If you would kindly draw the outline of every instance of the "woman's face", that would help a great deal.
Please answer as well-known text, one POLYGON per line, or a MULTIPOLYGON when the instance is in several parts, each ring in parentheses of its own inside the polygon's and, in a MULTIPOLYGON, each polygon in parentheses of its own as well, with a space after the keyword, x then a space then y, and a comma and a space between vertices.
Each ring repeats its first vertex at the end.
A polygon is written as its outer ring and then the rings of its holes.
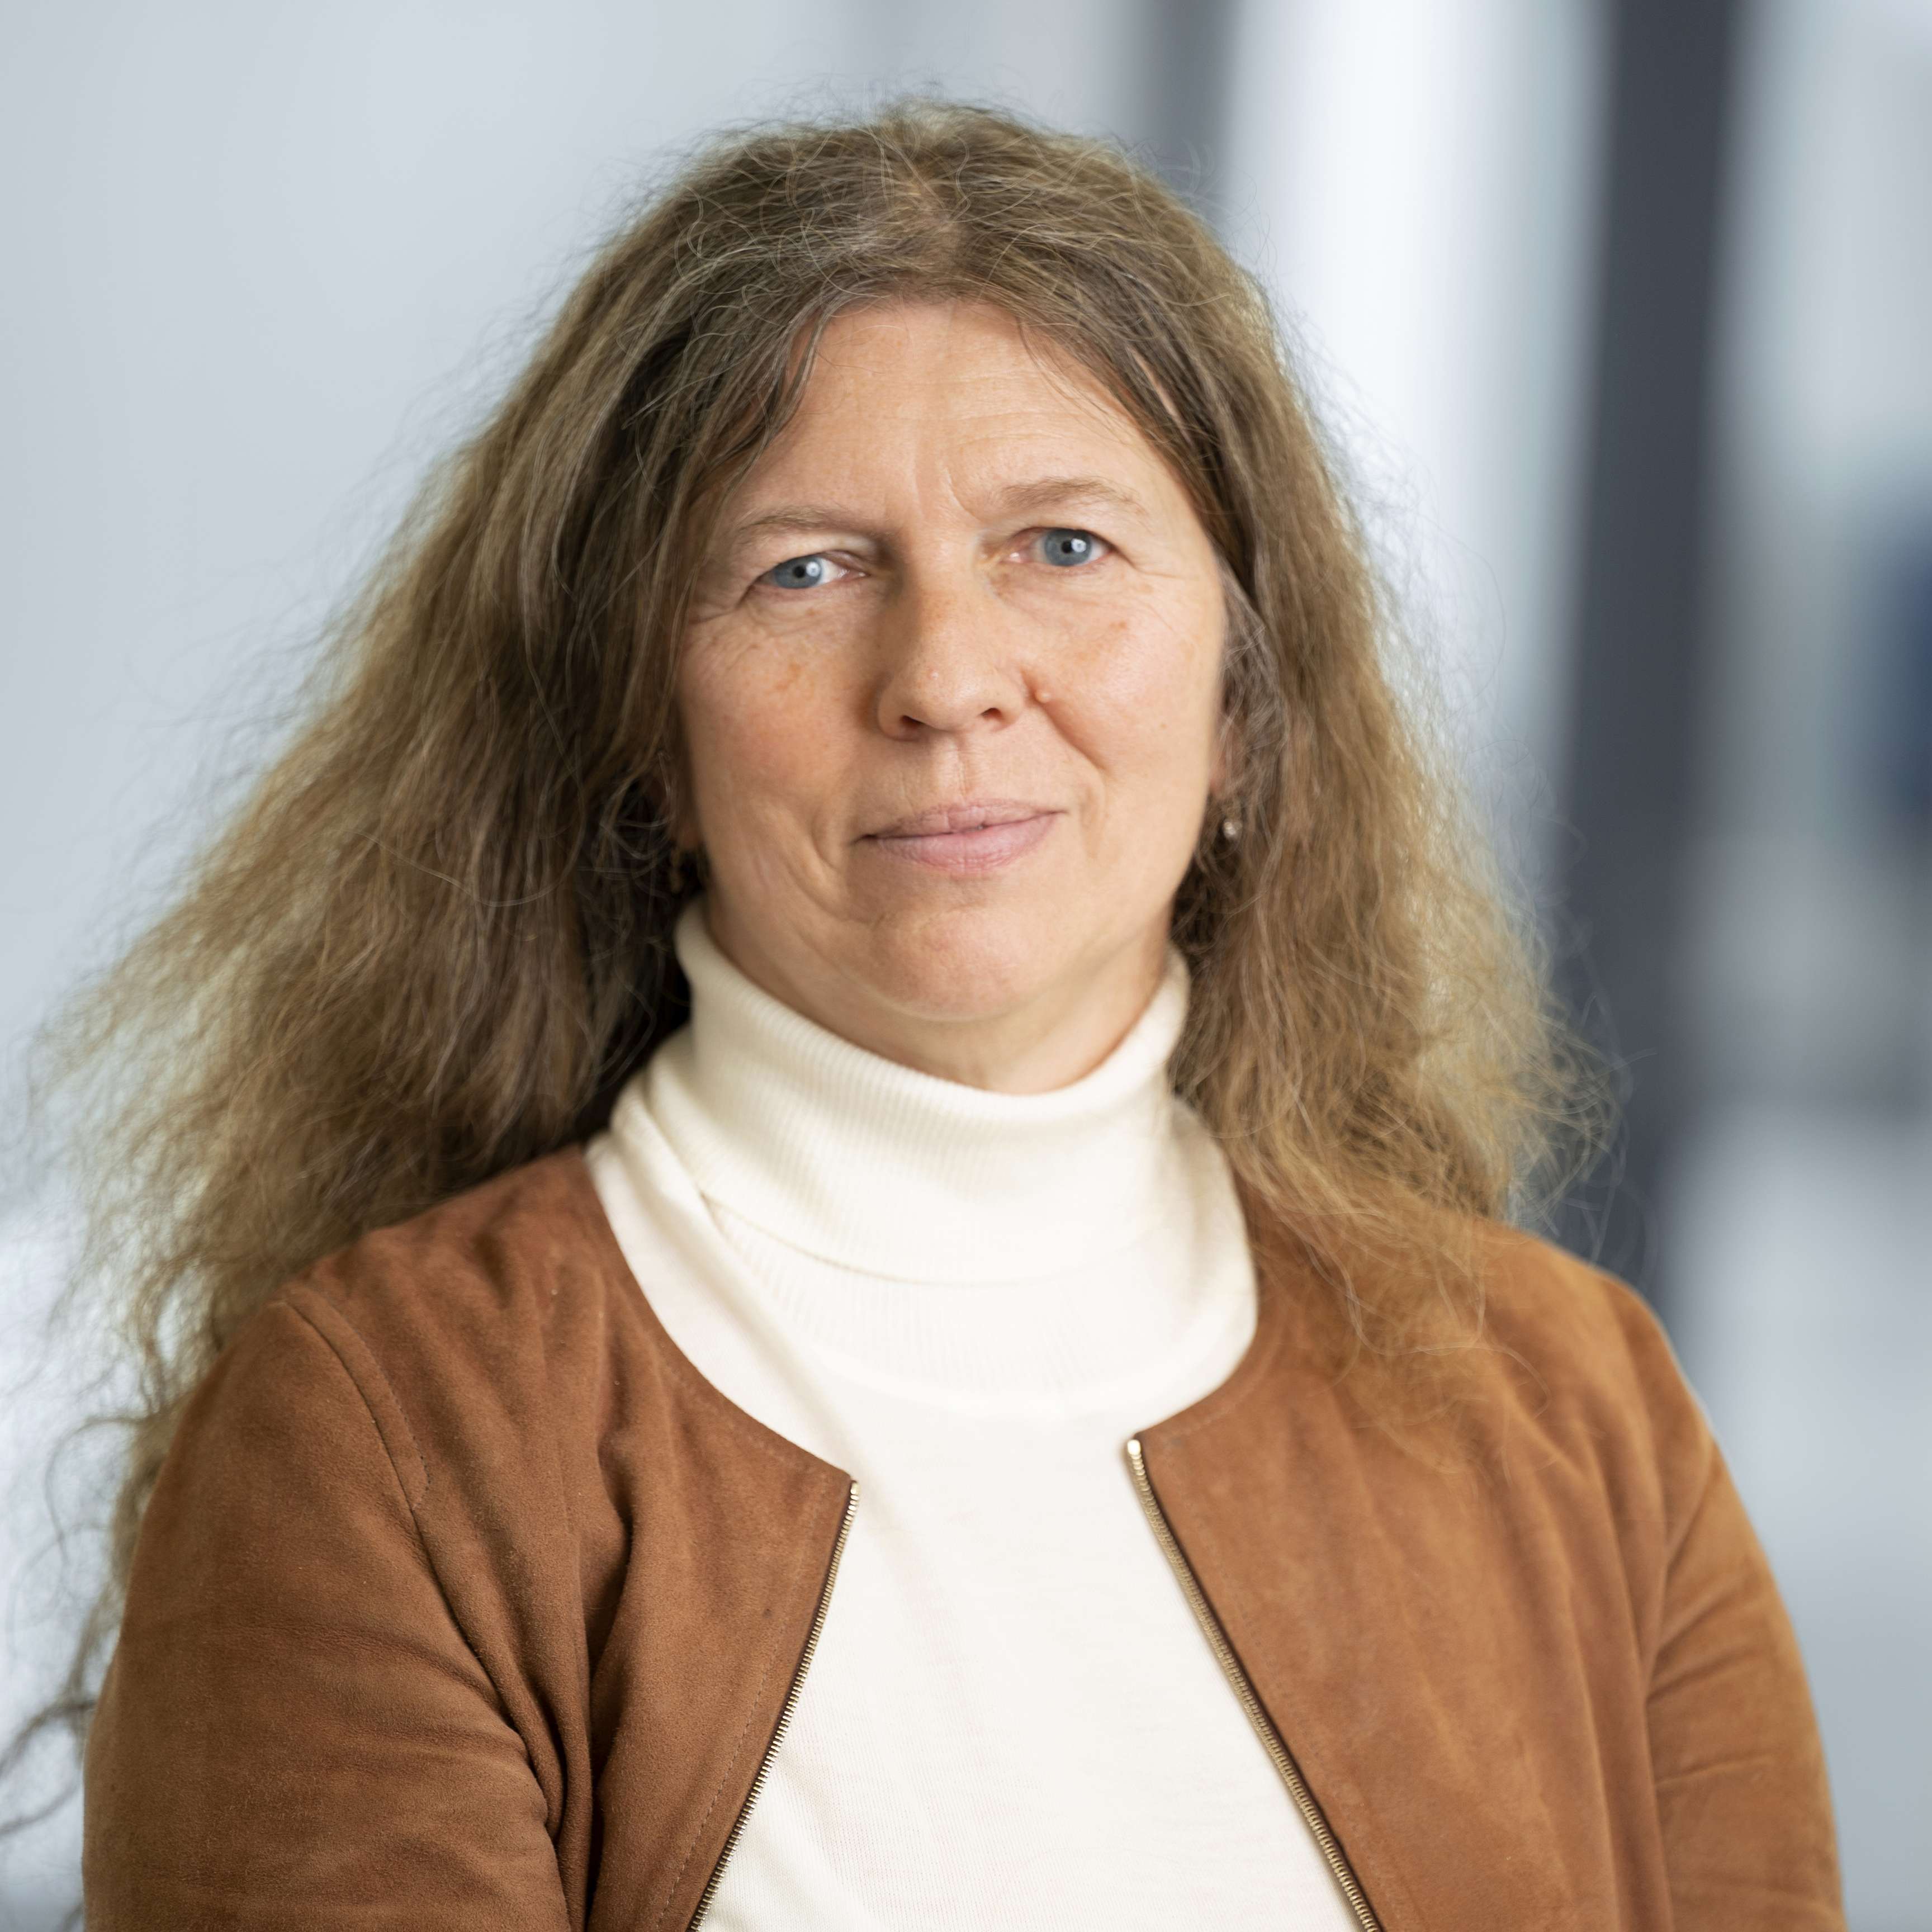
POLYGON ((986 304, 883 305, 845 314, 826 329, 798 412, 728 503, 704 566, 679 676, 694 814, 683 835, 707 853, 710 927, 722 949, 766 989, 848 1040, 940 1076, 1010 1091, 1041 1091, 1081 1077, 1136 1019, 1160 976, 1172 903, 1221 774, 1217 730, 1225 616, 1214 551, 1184 490, 1142 435, 1096 383, 986 304))

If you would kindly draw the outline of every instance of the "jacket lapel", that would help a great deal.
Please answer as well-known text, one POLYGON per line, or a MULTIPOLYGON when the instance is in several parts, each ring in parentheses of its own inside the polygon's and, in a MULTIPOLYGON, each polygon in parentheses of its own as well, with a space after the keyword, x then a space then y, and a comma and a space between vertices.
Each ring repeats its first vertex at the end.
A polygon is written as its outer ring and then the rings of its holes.
MULTIPOLYGON (((1263 1269, 1258 1333, 1234 1374, 1202 1401, 1142 1435, 1148 1474, 1181 1550, 1250 1682, 1322 1808, 1384 1932, 1515 1925, 1596 1929, 1624 1924, 1590 1684, 1585 1619, 1572 1614, 1579 1588, 1624 1594, 1615 1564, 1577 1562, 1579 1510, 1563 1506, 1563 1483, 1514 1486, 1507 1512, 1497 1506, 1498 1471, 1484 1445, 1447 1469, 1404 1449, 1366 1420, 1346 1388, 1318 1366, 1299 1312, 1323 1288, 1306 1270, 1276 1264, 1263 1269)), ((1610 1606, 1608 1642, 1628 1625, 1610 1606)), ((1579 1481, 1577 1504, 1588 1518, 1588 1484, 1579 1481)))

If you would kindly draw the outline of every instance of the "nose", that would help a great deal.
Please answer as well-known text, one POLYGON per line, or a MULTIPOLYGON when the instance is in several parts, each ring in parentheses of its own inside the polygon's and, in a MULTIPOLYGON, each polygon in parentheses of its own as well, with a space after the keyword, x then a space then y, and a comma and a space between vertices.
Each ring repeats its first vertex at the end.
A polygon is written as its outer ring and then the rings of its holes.
POLYGON ((876 718, 881 730, 896 739, 999 728, 1014 721, 1028 700, 1012 615, 970 567, 956 574, 908 575, 890 603, 882 626, 883 664, 876 694, 876 718))

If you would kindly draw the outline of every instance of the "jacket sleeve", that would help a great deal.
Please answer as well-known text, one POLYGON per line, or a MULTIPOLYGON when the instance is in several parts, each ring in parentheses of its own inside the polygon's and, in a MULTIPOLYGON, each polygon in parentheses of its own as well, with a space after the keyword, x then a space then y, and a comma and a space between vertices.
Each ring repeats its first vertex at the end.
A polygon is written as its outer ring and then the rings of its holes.
POLYGON ((564 1928, 570 1923, 543 1798, 523 1742, 452 1615, 425 1555, 404 1488, 357 1386, 328 1342, 295 1307, 277 1300, 247 1324, 190 1402, 144 1516, 122 1629, 92 1726, 86 1758, 83 1882, 89 1932, 240 1928, 323 1932, 564 1928))
POLYGON ((1676 1932, 1748 1928, 1754 1932, 1844 1932, 1832 1816, 1822 1753, 1796 1639, 1763 1553, 1707 1424, 1685 1390, 1677 1428, 1684 1500, 1670 1550, 1647 1710, 1652 1754, 1676 1932))

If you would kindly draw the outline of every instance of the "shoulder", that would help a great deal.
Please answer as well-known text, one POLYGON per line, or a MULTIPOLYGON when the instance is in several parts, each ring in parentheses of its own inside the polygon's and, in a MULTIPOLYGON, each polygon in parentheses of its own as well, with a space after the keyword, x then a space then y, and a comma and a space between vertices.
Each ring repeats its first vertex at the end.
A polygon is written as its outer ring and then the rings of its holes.
POLYGON ((308 1315, 350 1324, 368 1345, 401 1360, 426 1348, 448 1369, 464 1362, 508 1376, 536 1355, 556 1365, 604 1340, 614 1312, 634 1290, 576 1147, 513 1168, 404 1222, 374 1231, 314 1265, 281 1289, 280 1297, 308 1315))
POLYGON ((1496 1340, 1525 1346, 1546 1359, 1550 1367, 1574 1378, 1629 1374, 1646 1380, 1676 1370, 1666 1333, 1647 1302, 1627 1282, 1542 1238, 1499 1222, 1480 1219, 1472 1227, 1483 1286, 1484 1328, 1496 1340))
POLYGON ((1282 1278, 1323 1312, 1280 1331, 1306 1340, 1281 1354, 1300 1400, 1317 1409, 1325 1384, 1352 1438, 1400 1484, 1427 1468, 1450 1485, 1424 1484, 1432 1496, 1482 1496, 1500 1520, 1563 1526, 1563 1536, 1621 1546, 1629 1568, 1658 1576, 1721 1467, 1709 1425, 1655 1314, 1627 1283, 1537 1236, 1488 1218, 1459 1216, 1424 1244, 1352 1269, 1350 1282, 1372 1321, 1378 1305, 1414 1306, 1433 1296, 1437 1315, 1386 1352, 1330 1339, 1339 1331, 1333 1287, 1286 1272, 1282 1278), (1480 1289, 1475 1310, 1433 1284, 1472 1275, 1480 1289))
POLYGON ((1625 1282, 1543 1238, 1500 1222, 1480 1220, 1472 1228, 1483 1291, 1481 1321, 1484 1338, 1491 1347, 1513 1354, 1549 1384, 1549 1394, 1594 1401, 1693 1403, 1665 1330, 1649 1305, 1625 1282))
MULTIPOLYGON (((1604 1429, 1685 1413, 1701 1416, 1657 1315, 1626 1282, 1544 1238, 1496 1220, 1461 1214, 1430 1221, 1415 1241, 1400 1248, 1342 1248, 1338 1264, 1357 1311, 1375 1328, 1391 1310, 1402 1323, 1391 1348, 1364 1350, 1350 1333, 1334 1341, 1335 1317, 1324 1312, 1304 1325, 1307 1347, 1316 1361, 1338 1361, 1345 1380, 1379 1363, 1394 1370, 1432 1413, 1442 1414, 1462 1394, 1524 1418, 1604 1429)), ((1331 1285, 1337 1276, 1304 1258, 1282 1276, 1318 1308, 1341 1308, 1331 1285)), ((1264 1245, 1268 1255, 1298 1256, 1292 1241, 1264 1245)), ((1364 1398, 1382 1385, 1364 1373, 1364 1398)))
POLYGON ((442 1472, 445 1486, 461 1487, 482 1472, 593 1453, 597 1419, 609 1415, 605 1393, 627 1364, 651 1361, 656 1324, 624 1262, 574 1147, 511 1170, 404 1222, 370 1232, 285 1283, 235 1340, 236 1370, 273 1382, 319 1340, 334 1357, 372 1418, 413 1503, 442 1472))
POLYGON ((1590 1472, 1619 1503, 1619 1514, 1648 1520, 1665 1529, 1687 1519, 1711 1478, 1716 1450, 1708 1420, 1655 1312, 1628 1283, 1545 1240, 1496 1222, 1481 1221, 1475 1227, 1484 1289, 1478 1376, 1493 1417, 1504 1418, 1520 1452, 1527 1448, 1544 1465, 1590 1472))
POLYGON ((310 1267, 282 1292, 321 1296, 359 1323, 467 1328, 481 1321, 550 1323, 571 1311, 558 1305, 566 1286, 602 1297, 616 1288, 625 1270, 578 1148, 573 1147, 513 1168, 400 1223, 375 1230, 310 1267))
POLYGON ((224 1577, 268 1601, 325 1549, 371 1579, 408 1576, 425 1546, 441 1575, 473 1577, 502 1565, 502 1551, 536 1547, 584 1491, 610 1406, 598 1394, 648 1348, 620 1334, 626 1321, 648 1322, 574 1150, 520 1168, 400 1225, 370 1233, 284 1283, 241 1324, 183 1406, 142 1520, 139 1601, 164 1604, 176 1589, 206 1596, 224 1577), (490 1550, 456 1549, 482 1536, 490 1550))
POLYGON ((580 1147, 572 1146, 512 1170, 404 1222, 372 1232, 315 1264, 281 1288, 262 1315, 284 1310, 316 1331, 339 1359, 374 1418, 406 1486, 437 1490, 430 1514, 498 1515, 518 1498, 540 1513, 589 1508, 619 1464, 671 1467, 695 1458, 723 1468, 807 1461, 706 1382, 666 1332, 613 1232, 580 1147))

